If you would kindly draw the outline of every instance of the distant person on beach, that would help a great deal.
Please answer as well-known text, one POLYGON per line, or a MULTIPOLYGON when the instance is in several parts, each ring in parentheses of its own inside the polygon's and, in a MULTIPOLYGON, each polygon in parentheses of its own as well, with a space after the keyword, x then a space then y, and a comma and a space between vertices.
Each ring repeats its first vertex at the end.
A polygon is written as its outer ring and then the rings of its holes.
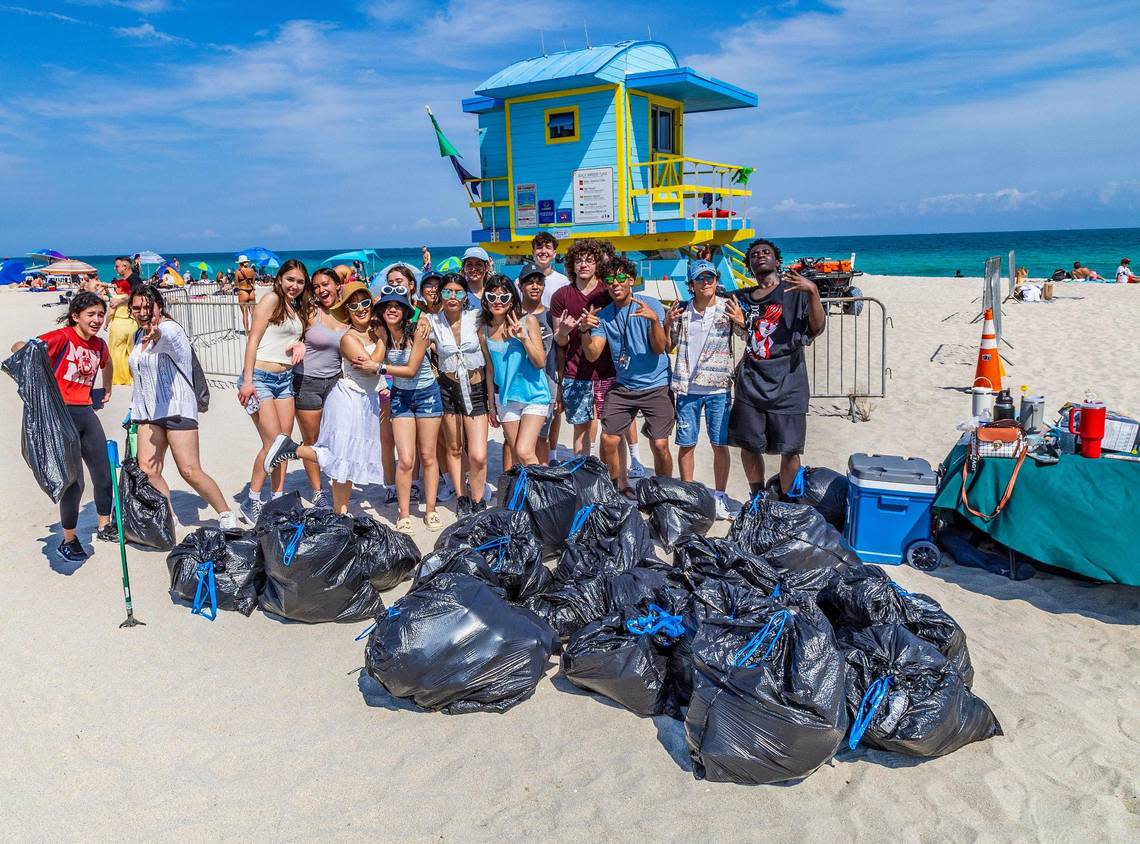
POLYGON ((470 294, 467 301, 467 308, 478 310, 482 299, 484 282, 492 272, 493 263, 489 254, 482 247, 472 246, 465 251, 462 261, 462 273, 467 281, 470 294))
POLYGON ((238 266, 234 273, 234 287, 236 294, 244 331, 248 336, 252 323, 252 314, 256 298, 254 285, 257 275, 248 257, 244 255, 239 255, 237 260, 238 266))
POLYGON ((1082 266, 1081 261, 1074 261, 1073 268, 1071 275, 1074 280, 1102 280, 1102 278, 1095 270, 1082 266))
POLYGON ((962 272, 960 269, 956 269, 954 277, 957 278, 962 278, 964 277, 962 272))
POLYGON ((138 325, 129 359, 134 386, 130 411, 131 422, 138 425, 138 461, 153 487, 170 499, 170 490, 162 474, 166 455, 170 453, 183 480, 218 513, 218 525, 221 530, 238 529, 237 520, 215 480, 203 470, 200 461, 197 399, 193 388, 191 342, 184 329, 165 312, 162 293, 154 286, 140 285, 130 295, 130 310, 138 325))
MULTIPOLYGON (((118 540, 117 529, 111 526, 112 488, 104 431, 95 411, 101 409, 112 394, 111 360, 107 343, 97 335, 105 322, 107 307, 102 298, 90 292, 80 292, 70 300, 64 326, 39 336, 38 341, 43 343, 64 403, 79 434, 79 447, 93 485, 98 526, 95 538, 113 543, 118 540), (102 390, 93 389, 97 374, 102 375, 102 390)), ((83 563, 89 555, 78 539, 76 532, 84 483, 81 471, 75 482, 64 491, 59 502, 60 519, 63 537, 55 551, 64 562, 77 565, 83 563)), ((14 354, 25 346, 26 342, 18 342, 10 349, 14 354)))
POLYGON ((781 272, 781 252, 770 240, 758 239, 751 242, 745 256, 757 286, 735 293, 741 312, 731 315, 737 331, 745 337, 746 352, 735 372, 735 397, 729 421, 729 444, 740 447, 743 467, 753 496, 764 487, 764 454, 780 456, 779 478, 782 492, 789 490, 799 470, 806 440, 806 422, 810 392, 803 348, 826 329, 826 317, 816 285, 796 271, 781 272))
POLYGON ((129 385, 133 382, 128 359, 133 343, 133 336, 138 327, 130 312, 129 301, 130 292, 142 283, 129 258, 120 255, 114 261, 116 276, 114 283, 115 292, 110 301, 110 314, 108 322, 107 339, 112 362, 113 374, 113 385, 129 385))
MULTIPOLYGON (((263 503, 262 490, 266 475, 263 467, 266 455, 279 434, 290 435, 294 425, 295 408, 293 386, 293 367, 302 360, 305 350, 302 336, 314 305, 310 278, 304 263, 290 258, 282 264, 276 275, 272 289, 254 306, 251 331, 247 334, 242 376, 239 382, 238 398, 252 418, 262 443, 253 465, 248 498, 241 506, 242 513, 250 523, 257 523, 263 503)), ((284 467, 278 466, 272 474, 272 491, 274 499, 282 494, 285 480, 284 467)))
POLYGON ((1137 283, 1137 277, 1130 268, 1130 259, 1124 256, 1116 272, 1116 283, 1137 283))
MULTIPOLYGON (((340 297, 335 273, 330 268, 318 268, 311 277, 314 301, 304 334, 305 356, 293 369, 293 387, 295 412, 303 443, 313 445, 318 441, 322 425, 324 407, 329 395, 342 376, 341 341, 349 326, 337 316, 340 297)), ((331 501, 323 488, 319 466, 312 462, 303 464, 312 490, 312 507, 331 507, 331 501)))

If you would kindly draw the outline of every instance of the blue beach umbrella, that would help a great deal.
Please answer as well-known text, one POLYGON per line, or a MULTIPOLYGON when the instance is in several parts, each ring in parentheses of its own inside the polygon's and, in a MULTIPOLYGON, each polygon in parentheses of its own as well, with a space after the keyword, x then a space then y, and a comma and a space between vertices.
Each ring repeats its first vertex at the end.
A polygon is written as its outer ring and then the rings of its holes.
POLYGON ((277 254, 263 247, 252 247, 235 254, 235 258, 239 255, 245 255, 252 262, 263 267, 277 269, 281 264, 281 259, 277 254))
POLYGON ((462 260, 456 256, 451 256, 438 263, 436 270, 441 273, 458 272, 462 271, 462 260))
POLYGON ((26 268, 26 262, 16 259, 6 259, 0 263, 0 285, 7 285, 24 281, 24 272, 26 268))

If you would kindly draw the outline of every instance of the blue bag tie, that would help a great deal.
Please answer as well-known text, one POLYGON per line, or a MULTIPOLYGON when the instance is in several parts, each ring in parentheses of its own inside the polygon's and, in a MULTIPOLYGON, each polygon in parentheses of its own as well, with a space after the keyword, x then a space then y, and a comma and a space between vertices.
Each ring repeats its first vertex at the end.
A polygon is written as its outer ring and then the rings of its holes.
POLYGON ((785 497, 790 499, 803 497, 806 491, 805 487, 806 475, 806 470, 802 465, 798 470, 796 475, 785 497))
POLYGON ((775 586, 771 596, 774 599, 779 598, 781 594, 781 588, 779 582, 775 586))
POLYGON ((660 632, 670 638, 678 638, 684 635, 685 629, 681 616, 671 614, 657 605, 650 603, 647 614, 633 619, 628 619, 625 623, 626 630, 635 635, 652 635, 660 632))
POLYGON ((374 622, 369 626, 357 636, 355 637, 354 641, 360 641, 369 635, 372 631, 377 626, 377 622, 374 622))
POLYGON ((199 615, 211 621, 215 620, 217 616, 217 603, 214 561, 207 561, 197 565, 197 585, 192 608, 192 615, 199 615), (209 604, 209 613, 205 605, 208 598, 209 604))
POLYGON ((514 511, 521 510, 525 503, 529 484, 529 475, 526 466, 520 468, 507 509, 514 511))
POLYGON ((877 679, 869 685, 862 698, 849 735, 848 746, 850 750, 854 750, 858 745, 865 732, 869 727, 878 708, 886 697, 893 677, 888 675, 877 679))
POLYGON ((488 539, 474 549, 479 552, 495 549, 497 549, 498 553, 497 562, 491 566, 492 570, 496 572, 501 571, 504 564, 506 551, 512 541, 512 537, 506 535, 502 535, 488 539))
POLYGON ((592 503, 583 506, 576 512, 568 534, 567 539, 573 538, 584 526, 590 515, 597 505, 592 503))
POLYGON ((571 474, 572 474, 585 465, 587 459, 583 456, 578 456, 561 465, 571 474))
POLYGON ((289 566, 291 565, 299 547, 304 528, 304 522, 289 526, 294 528, 294 534, 288 541, 284 550, 282 561, 283 566, 289 566))
POLYGON ((912 598, 914 594, 904 588, 899 584, 892 580, 891 585, 896 592, 903 598, 912 598))
POLYGON ((738 667, 748 662, 764 642, 770 638, 767 647, 760 658, 761 663, 767 659, 777 643, 785 628, 785 624, 792 614, 786 609, 781 609, 772 615, 768 622, 736 653, 733 665, 738 667))
POLYGON ((764 495, 763 490, 759 490, 751 499, 749 507, 749 512, 754 514, 758 512, 758 503, 764 495))

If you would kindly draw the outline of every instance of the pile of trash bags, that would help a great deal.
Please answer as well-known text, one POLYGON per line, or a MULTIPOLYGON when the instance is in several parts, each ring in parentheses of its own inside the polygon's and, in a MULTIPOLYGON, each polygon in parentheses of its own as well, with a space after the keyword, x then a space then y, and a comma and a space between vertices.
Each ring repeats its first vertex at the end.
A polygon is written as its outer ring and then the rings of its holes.
POLYGON ((373 618, 385 608, 380 594, 409 578, 420 562, 420 552, 411 539, 369 518, 338 515, 327 509, 301 507, 298 497, 263 513, 254 530, 222 532, 212 528, 200 528, 183 539, 167 557, 172 597, 193 602, 196 614, 208 604, 214 609, 235 610, 248 616, 255 607, 284 618, 307 623, 360 621, 373 618))
POLYGON ((846 525, 846 511, 848 495, 848 479, 845 475, 825 467, 809 467, 803 466, 799 470, 789 489, 784 493, 778 474, 771 477, 765 485, 765 492, 769 498, 793 503, 809 505, 818 510, 833 527, 842 532, 846 525))
POLYGON ((746 784, 793 782, 804 778, 837 755, 863 746, 914 756, 936 756, 1002 733, 995 715, 970 689, 973 673, 964 631, 931 597, 902 589, 878 566, 864 565, 822 511, 811 505, 779 500, 761 492, 737 516, 726 539, 705 536, 715 514, 708 489, 662 478, 641 482, 637 508, 617 495, 579 504, 571 472, 531 467, 516 472, 502 507, 468 517, 441 535, 435 550, 421 561, 409 593, 378 613, 366 647, 367 672, 391 694, 427 709, 455 714, 478 711, 502 712, 531 696, 555 653, 568 683, 608 699, 641 717, 665 716, 682 720, 695 777, 746 784), (551 571, 543 557, 552 547, 559 553, 551 571), (673 556, 669 563, 659 557, 654 539, 673 556))

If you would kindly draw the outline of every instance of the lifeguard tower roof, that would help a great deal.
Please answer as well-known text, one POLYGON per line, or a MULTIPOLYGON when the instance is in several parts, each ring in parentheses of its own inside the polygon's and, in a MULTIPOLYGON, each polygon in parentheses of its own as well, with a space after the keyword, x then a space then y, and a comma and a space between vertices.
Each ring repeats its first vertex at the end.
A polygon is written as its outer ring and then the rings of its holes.
POLYGON ((546 230, 561 242, 587 237, 606 238, 624 252, 687 248, 703 244, 728 245, 755 235, 747 216, 748 180, 753 168, 689 156, 683 130, 691 114, 756 107, 759 98, 753 93, 680 64, 670 47, 657 41, 625 41, 614 44, 554 53, 515 62, 487 78, 462 105, 464 112, 478 116, 481 175, 463 179, 482 225, 471 238, 493 253, 527 254, 532 236, 546 230))
POLYGON ((682 102, 687 113, 754 107, 758 104, 757 95, 688 67, 681 67, 672 49, 659 41, 624 41, 615 44, 560 52, 519 61, 494 74, 475 90, 476 97, 463 100, 463 110, 469 113, 481 113, 492 109, 506 99, 540 93, 560 91, 608 83, 623 83, 630 88, 682 102))

